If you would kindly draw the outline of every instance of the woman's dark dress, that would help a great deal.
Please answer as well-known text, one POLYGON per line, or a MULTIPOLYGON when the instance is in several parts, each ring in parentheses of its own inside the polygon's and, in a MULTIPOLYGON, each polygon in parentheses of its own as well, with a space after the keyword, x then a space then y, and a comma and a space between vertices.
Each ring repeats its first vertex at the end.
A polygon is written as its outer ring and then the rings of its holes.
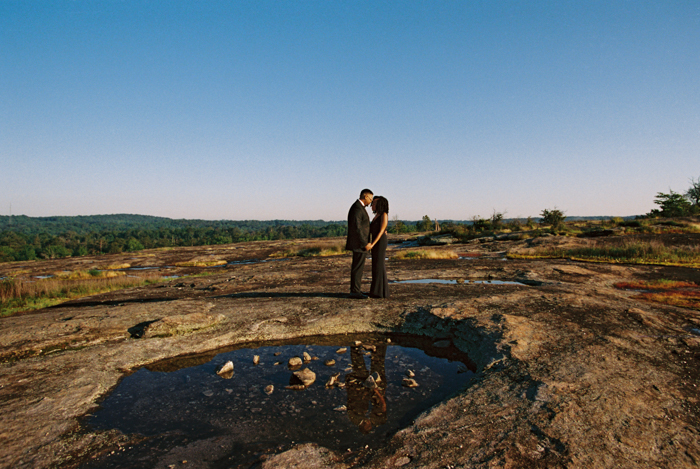
MULTIPOLYGON (((376 298, 388 298, 389 296, 385 259, 388 240, 387 236, 385 232, 371 250, 372 262, 372 281, 369 296, 376 298)), ((381 230, 382 218, 381 215, 372 221, 370 225, 370 230, 373 241, 381 230)))

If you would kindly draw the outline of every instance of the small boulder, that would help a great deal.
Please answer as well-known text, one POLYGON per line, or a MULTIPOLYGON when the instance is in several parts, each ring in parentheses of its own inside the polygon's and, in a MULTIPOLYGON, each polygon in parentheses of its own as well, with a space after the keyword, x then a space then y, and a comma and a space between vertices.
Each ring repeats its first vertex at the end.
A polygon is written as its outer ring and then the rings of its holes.
POLYGON ((312 358, 309 353, 306 352, 306 351, 302 353, 303 358, 303 362, 306 363, 310 363, 312 359, 312 358))

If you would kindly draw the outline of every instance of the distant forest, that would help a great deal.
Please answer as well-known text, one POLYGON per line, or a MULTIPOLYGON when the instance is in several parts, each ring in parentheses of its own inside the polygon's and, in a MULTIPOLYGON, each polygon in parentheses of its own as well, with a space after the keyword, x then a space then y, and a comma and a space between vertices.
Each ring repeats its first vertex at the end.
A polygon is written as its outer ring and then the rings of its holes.
MULTIPOLYGON (((109 215, 38 217, 18 216, 0 216, 0 262, 19 261, 112 253, 131 252, 152 248, 225 244, 249 241, 332 237, 345 236, 347 232, 347 221, 325 221, 321 220, 303 221, 279 220, 262 221, 200 220, 174 219, 143 215, 117 214, 109 215)), ((391 220, 390 232, 432 231, 435 222, 426 215, 422 220, 416 222, 391 220)), ((480 221, 475 218, 474 220, 440 220, 447 230, 458 225, 471 226, 480 221)), ((609 217, 570 217, 569 220, 580 219, 601 219, 609 217)))
POLYGON ((62 257, 138 251, 143 249, 163 247, 226 244, 246 241, 344 236, 347 231, 346 222, 269 220, 223 221, 173 219, 140 215, 119 214, 115 215, 37 217, 19 216, 0 216, 0 262, 31 260, 39 258, 49 259, 62 257))

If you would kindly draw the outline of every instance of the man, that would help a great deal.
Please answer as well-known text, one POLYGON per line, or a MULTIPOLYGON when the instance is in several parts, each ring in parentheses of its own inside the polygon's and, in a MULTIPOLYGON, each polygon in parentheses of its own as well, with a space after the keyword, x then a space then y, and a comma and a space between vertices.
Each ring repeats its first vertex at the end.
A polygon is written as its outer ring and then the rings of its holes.
POLYGON ((372 203, 373 195, 372 191, 368 189, 363 189, 360 194, 359 198, 351 207, 348 214, 348 230, 346 246, 346 250, 351 250, 353 254, 351 274, 350 296, 353 298, 364 299, 369 298, 361 292, 361 282, 366 256, 370 248, 370 222, 369 217, 366 211, 366 207, 372 203))

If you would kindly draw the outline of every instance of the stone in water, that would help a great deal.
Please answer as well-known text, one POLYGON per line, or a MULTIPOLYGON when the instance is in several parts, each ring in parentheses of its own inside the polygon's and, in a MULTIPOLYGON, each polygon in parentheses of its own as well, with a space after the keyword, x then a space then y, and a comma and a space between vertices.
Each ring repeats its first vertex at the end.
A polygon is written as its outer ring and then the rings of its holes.
POLYGON ((308 368, 298 371, 294 372, 291 380, 290 381, 290 385, 298 384, 299 383, 303 385, 308 387, 314 382, 316 378, 316 374, 308 368))
POLYGON ((219 376, 225 379, 230 379, 233 375, 234 366, 233 362, 229 360, 224 364, 219 367, 216 372, 219 376))
POLYGON ((291 368, 295 368, 300 367, 303 363, 301 358, 299 357, 293 357, 288 360, 288 367, 291 368))

